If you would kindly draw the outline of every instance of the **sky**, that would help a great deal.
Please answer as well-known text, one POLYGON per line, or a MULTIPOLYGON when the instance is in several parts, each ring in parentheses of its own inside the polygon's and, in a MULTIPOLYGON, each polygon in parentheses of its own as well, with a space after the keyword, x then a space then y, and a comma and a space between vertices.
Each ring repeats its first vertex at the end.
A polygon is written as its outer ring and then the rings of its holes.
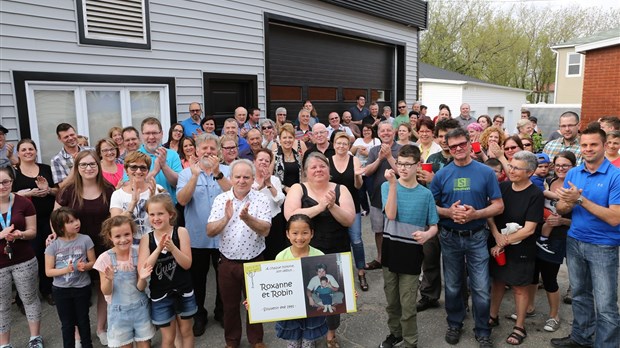
POLYGON ((546 7, 544 6, 559 7, 564 7, 569 6, 574 4, 585 7, 617 8, 620 8, 620 0, 488 0, 489 2, 496 3, 516 4, 521 3, 533 4, 537 6, 546 7))

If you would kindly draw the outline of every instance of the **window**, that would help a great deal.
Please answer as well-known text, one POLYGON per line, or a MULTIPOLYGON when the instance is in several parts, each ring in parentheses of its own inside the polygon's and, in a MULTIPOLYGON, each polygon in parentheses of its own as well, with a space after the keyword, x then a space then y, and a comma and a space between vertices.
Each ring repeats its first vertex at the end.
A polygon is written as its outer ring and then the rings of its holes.
POLYGON ((327 87, 308 87, 308 99, 315 101, 337 101, 338 93, 337 88, 327 87))
POLYGON ((270 90, 271 100, 284 101, 296 101, 301 102, 302 96, 302 88, 299 86, 283 86, 271 85, 270 90))
POLYGON ((569 53, 567 56, 567 74, 566 72, 567 77, 576 76, 580 76, 581 74, 581 69, 582 55, 578 53, 569 53))
POLYGON ((99 45, 150 49, 150 32, 149 23, 148 0, 76 0, 77 4, 77 11, 79 27, 79 33, 80 43, 99 45))
POLYGON ((98 140, 106 137, 110 128, 114 126, 119 126, 123 127, 132 125, 140 130, 141 120, 148 116, 158 117, 162 123, 163 129, 168 129, 170 125, 168 98, 169 90, 167 85, 149 85, 139 84, 131 85, 51 82, 37 81, 26 81, 27 102, 31 137, 38 144, 39 158, 42 163, 49 163, 50 159, 59 151, 61 145, 58 141, 55 131, 56 127, 59 123, 65 122, 74 126, 77 133, 88 137, 90 145, 94 146, 98 140))

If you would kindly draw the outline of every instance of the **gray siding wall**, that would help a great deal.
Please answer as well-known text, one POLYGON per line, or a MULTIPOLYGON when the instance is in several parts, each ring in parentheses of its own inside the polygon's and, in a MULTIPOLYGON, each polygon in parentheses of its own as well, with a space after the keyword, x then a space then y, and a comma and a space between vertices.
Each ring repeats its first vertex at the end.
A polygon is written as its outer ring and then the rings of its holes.
MULTIPOLYGON (((415 100, 417 84, 417 29, 313 0, 202 0, 198 1, 180 0, 150 0, 150 13, 152 50, 82 45, 78 44, 77 15, 74 0, 2 0, 0 31, 2 38, 0 45, 0 123, 11 130, 19 130, 11 70, 21 71, 174 77, 176 81, 176 108, 179 120, 187 118, 189 102, 203 100, 203 72, 246 74, 258 75, 259 108, 266 109, 265 95, 264 12, 272 13, 406 43, 406 100, 415 100)), ((18 132, 12 131, 7 138, 16 140, 18 132)))

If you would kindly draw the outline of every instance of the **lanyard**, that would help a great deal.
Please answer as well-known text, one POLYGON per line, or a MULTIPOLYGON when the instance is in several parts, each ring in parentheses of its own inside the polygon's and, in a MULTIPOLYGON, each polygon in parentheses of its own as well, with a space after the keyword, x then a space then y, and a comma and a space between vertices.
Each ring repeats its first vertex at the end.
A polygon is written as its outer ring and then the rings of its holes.
POLYGON ((7 216, 5 221, 4 216, 3 217, 1 213, 0 216, 0 224, 2 228, 2 229, 6 229, 9 225, 10 227, 12 210, 14 195, 10 193, 9 198, 9 204, 6 216, 7 216))

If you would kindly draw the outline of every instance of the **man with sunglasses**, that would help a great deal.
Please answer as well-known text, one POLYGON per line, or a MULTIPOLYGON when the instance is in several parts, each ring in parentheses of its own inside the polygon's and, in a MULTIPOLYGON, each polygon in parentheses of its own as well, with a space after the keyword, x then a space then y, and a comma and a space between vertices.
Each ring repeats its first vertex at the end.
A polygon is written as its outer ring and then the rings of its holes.
POLYGON ((189 107, 190 118, 189 117, 181 122, 184 130, 184 136, 189 137, 193 137, 197 132, 200 128, 200 123, 201 119, 202 111, 201 105, 197 102, 192 102, 189 107))
POLYGON ((575 112, 567 111, 560 115, 559 124, 559 130, 562 136, 552 141, 547 142, 543 150, 543 153, 547 154, 551 162, 553 162, 554 156, 563 151, 570 151, 574 153, 577 159, 577 164, 581 164, 581 150, 579 142, 579 134, 580 122, 579 117, 575 112))
POLYGON ((400 124, 405 123, 409 123, 410 121, 407 105, 407 103, 403 100, 399 100, 397 104, 398 115, 394 118, 394 120, 392 124, 394 129, 397 130, 400 124))
POLYGON ((489 324, 490 296, 489 255, 487 247, 489 231, 486 225, 486 219, 502 213, 504 206, 494 170, 471 158, 471 147, 469 135, 463 128, 456 128, 445 135, 446 142, 454 161, 437 172, 432 181, 430 187, 437 203, 437 208, 440 218, 440 241, 443 259, 445 290, 445 307, 447 314, 448 329, 445 338, 446 342, 453 345, 459 342, 466 313, 465 304, 462 297, 464 264, 466 264, 469 278, 475 324, 474 333, 480 347, 492 347, 490 336, 491 330, 489 324))

